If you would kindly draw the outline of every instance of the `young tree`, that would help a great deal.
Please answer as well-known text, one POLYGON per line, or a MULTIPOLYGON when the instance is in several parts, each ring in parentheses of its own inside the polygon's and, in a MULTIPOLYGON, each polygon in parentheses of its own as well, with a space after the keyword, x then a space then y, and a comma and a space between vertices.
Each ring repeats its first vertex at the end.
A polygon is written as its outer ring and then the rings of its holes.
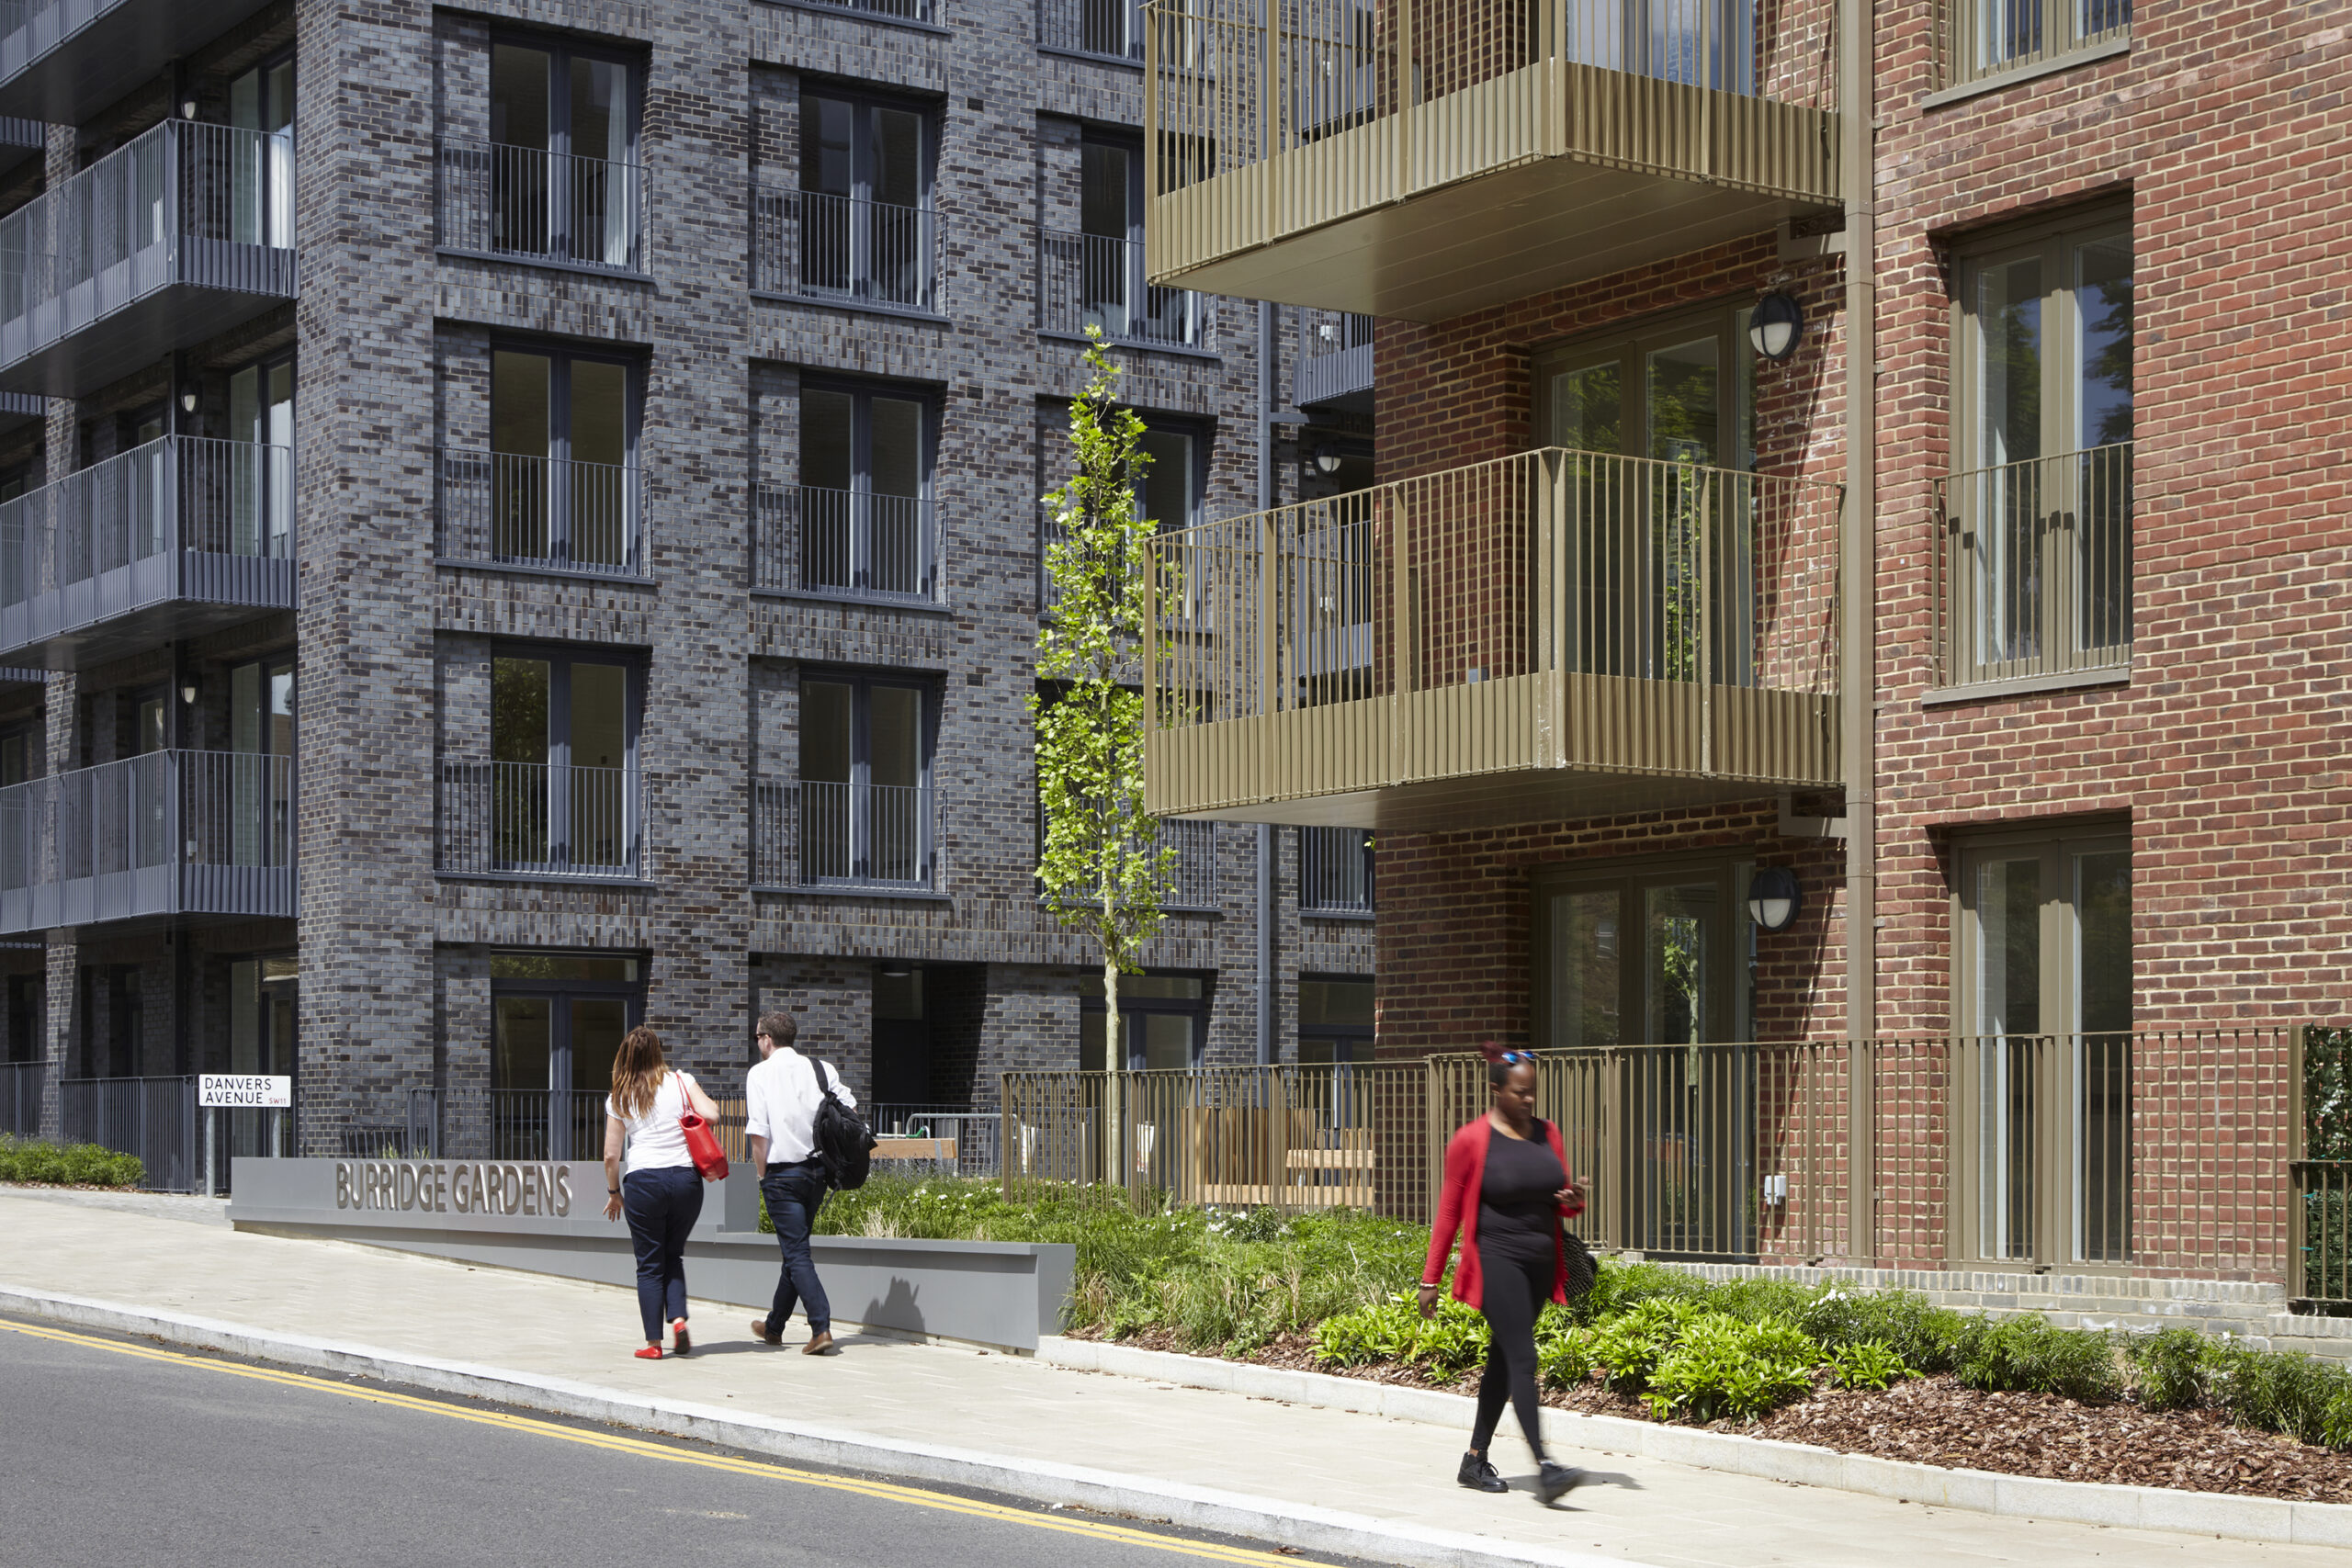
POLYGON ((1038 633, 1036 675, 1046 688, 1030 695, 1044 833, 1038 870, 1047 908, 1058 921, 1091 936, 1102 957, 1106 1010, 1106 1067, 1124 1071, 1126 1056, 1119 1012, 1119 976, 1140 970, 1139 952, 1162 927, 1161 896, 1177 852, 1159 841, 1156 821, 1144 811, 1145 635, 1148 595, 1156 590, 1147 546, 1156 527, 1139 513, 1136 489, 1149 457, 1141 451, 1142 420, 1112 400, 1118 374, 1096 329, 1089 328, 1088 384, 1072 406, 1069 429, 1074 469, 1064 484, 1044 496, 1057 525, 1044 549, 1046 573, 1054 592, 1038 633))

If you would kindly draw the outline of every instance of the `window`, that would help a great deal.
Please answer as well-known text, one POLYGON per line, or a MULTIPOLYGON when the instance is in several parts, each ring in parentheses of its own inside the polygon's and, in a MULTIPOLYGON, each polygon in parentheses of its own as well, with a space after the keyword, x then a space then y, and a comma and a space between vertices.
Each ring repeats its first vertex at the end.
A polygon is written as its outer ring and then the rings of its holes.
POLYGON ((1097 327, 1108 337, 1160 345, 1205 348, 1209 345, 1207 299, 1192 291, 1147 285, 1143 240, 1145 186, 1141 143, 1088 139, 1080 146, 1078 231, 1046 230, 1041 241, 1043 328, 1047 332, 1076 335, 1097 327))
POLYGON ((230 505, 229 553, 282 558, 290 555, 293 521, 293 427, 295 366, 291 354, 272 357, 241 368, 230 376, 230 440, 226 443, 198 443, 198 464, 224 463, 230 505))
POLYGON ((8 976, 7 998, 8 1060, 14 1063, 40 1062, 46 1056, 41 1023, 45 996, 45 976, 37 974, 8 976))
POLYGON ((641 570, 636 465, 637 397, 631 367, 621 359, 558 350, 502 346, 492 355, 490 484, 491 525, 485 545, 491 560, 618 574, 641 570))
POLYGON ((1955 1104, 1973 1126, 1961 1145, 1973 1173, 1957 1186, 1962 1250, 1979 1258, 2041 1263, 2127 1263, 2131 1260, 2132 999, 2132 874, 2129 840, 2121 828, 1979 841, 1964 849, 1957 898, 1958 974, 1955 1104))
POLYGON ((2132 0, 1946 0, 1948 79, 1952 86, 2030 68, 2072 53, 2129 39, 2132 0))
MULTIPOLYGON (((1197 1067, 1204 1043, 1207 1020, 1207 982, 1199 976, 1145 974, 1120 976, 1119 1001, 1129 1070, 1187 1070, 1197 1067)), ((1080 1067, 1082 1071, 1105 1071, 1107 1008, 1099 971, 1081 976, 1080 1067)))
POLYGON ((2044 231, 1978 253, 1965 263, 1955 314, 1954 471, 1943 487, 1942 604, 1945 683, 1959 684, 2125 669, 2131 656, 2133 271, 2128 219, 2114 218, 2044 231))
POLYGON ((243 135, 235 136, 232 186, 232 234, 240 241, 282 248, 294 247, 294 168, 295 62, 291 51, 233 78, 230 87, 230 124, 243 135))
POLYGON ((798 288, 803 293, 852 297, 910 309, 933 310, 935 220, 931 207, 932 134, 928 116, 920 108, 894 101, 812 92, 802 96, 798 288))
POLYGON ((202 760, 203 769, 227 771, 229 788, 229 824, 233 838, 225 861, 235 865, 290 865, 295 844, 294 799, 295 665, 289 658, 238 665, 230 671, 230 756, 202 760))
POLYGON ((1374 911, 1374 833, 1369 829, 1351 828, 1303 827, 1298 830, 1299 871, 1298 904, 1303 912, 1317 914, 1369 915, 1374 911))
POLYGON ((502 655, 493 660, 491 774, 492 853, 497 869, 634 875, 639 829, 634 773, 635 708, 631 666, 617 658, 527 654, 502 655))
POLYGON ((492 1029, 491 1111, 492 1157, 517 1161, 601 1158, 605 1109, 614 1057, 628 1031, 642 1021, 644 996, 643 964, 637 956, 509 951, 492 954, 492 1029))
POLYGON ((1369 977, 1302 977, 1299 981, 1297 1059, 1301 1066, 1323 1066, 1370 1062, 1373 1058, 1375 983, 1369 977))
MULTIPOLYGON (((1134 489, 1140 517, 1163 533, 1188 527, 1199 523, 1210 442, 1208 434, 1199 427, 1148 415, 1138 449, 1145 462, 1134 489)), ((1075 454, 1069 441, 1068 404, 1041 406, 1037 434, 1040 460, 1039 495, 1063 487, 1074 470, 1075 454)), ((1040 613, 1054 602, 1057 591, 1046 570, 1045 547, 1058 537, 1058 524, 1050 506, 1041 503, 1039 511, 1040 613)))
POLYGON ((798 506, 798 585, 803 591, 864 598, 932 600, 935 594, 935 535, 932 523, 933 404, 922 396, 886 389, 807 387, 801 398, 798 506))
POLYGON ((457 219, 447 241, 468 250, 630 270, 642 269, 642 175, 637 161, 638 107, 634 68, 624 59, 571 46, 539 42, 501 42, 492 45, 489 146, 458 146, 447 160, 460 182, 453 194, 445 179, 445 214, 457 219))
POLYGON ((932 719, 925 687, 904 681, 849 674, 809 675, 801 682, 798 737, 802 879, 809 883, 924 886, 932 881, 933 840, 930 780, 932 719))

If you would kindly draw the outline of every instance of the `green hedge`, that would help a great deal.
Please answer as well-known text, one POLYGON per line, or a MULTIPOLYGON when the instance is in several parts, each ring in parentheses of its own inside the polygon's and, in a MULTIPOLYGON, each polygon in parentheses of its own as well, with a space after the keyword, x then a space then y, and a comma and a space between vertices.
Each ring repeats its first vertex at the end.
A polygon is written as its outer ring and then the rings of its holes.
POLYGON ((64 1145, 0 1134, 0 1180, 5 1182, 135 1188, 143 1178, 143 1164, 135 1156, 89 1144, 64 1145))

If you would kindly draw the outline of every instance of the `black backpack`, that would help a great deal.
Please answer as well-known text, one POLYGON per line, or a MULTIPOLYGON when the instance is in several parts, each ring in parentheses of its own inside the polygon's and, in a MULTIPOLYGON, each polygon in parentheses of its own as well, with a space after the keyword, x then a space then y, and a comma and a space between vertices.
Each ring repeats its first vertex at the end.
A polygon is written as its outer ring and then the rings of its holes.
POLYGON ((833 1091, 831 1069, 824 1064, 811 1059, 822 1100, 815 1114, 813 1131, 815 1155, 824 1168, 829 1186, 841 1190, 856 1190, 866 1181, 876 1138, 862 1119, 841 1101, 833 1091))

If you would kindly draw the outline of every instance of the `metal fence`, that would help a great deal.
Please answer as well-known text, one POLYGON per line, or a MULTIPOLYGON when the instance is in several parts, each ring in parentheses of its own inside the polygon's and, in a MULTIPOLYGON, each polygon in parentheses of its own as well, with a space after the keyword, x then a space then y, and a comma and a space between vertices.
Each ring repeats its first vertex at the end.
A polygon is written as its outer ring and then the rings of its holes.
POLYGON ((2073 0, 2058 5, 2046 0, 1942 0, 1939 31, 1942 85, 1955 86, 2034 67, 2072 52, 2128 41, 2132 18, 2132 0, 2073 0))
POLYGON ((160 555, 179 551, 277 559, 290 558, 293 546, 293 469, 289 447, 185 436, 165 435, 0 504, 0 608, 22 604, 29 599, 160 555))
POLYGON ((931 787, 802 781, 754 783, 752 883, 763 886, 832 886, 927 889, 937 886, 936 792, 931 787))
MULTIPOLYGON (((353 1124, 345 1135, 348 1152, 367 1157, 593 1162, 603 1159, 608 1084, 566 1089, 459 1087, 411 1089, 401 1118, 353 1124)), ((748 1158, 744 1134, 745 1108, 741 1096, 718 1092, 705 1082, 719 1113, 713 1129, 729 1160, 740 1166, 748 1158)))
POLYGON ((2132 657, 2132 445, 2129 442, 1952 474, 1938 482, 1935 562, 1939 683, 1953 685, 2124 668, 2132 657))
POLYGON ((47 1081, 46 1064, 40 1061, 0 1063, 0 1133, 17 1137, 33 1137, 39 1133, 47 1081))
POLYGON ((2300 1160, 2292 1168, 2294 1218, 2297 1224, 2297 1268, 2289 1283, 2290 1295, 2301 1302, 2340 1311, 2352 1307, 2352 1160, 2300 1160))
POLYGON ((464 137, 444 136, 438 140, 440 244, 449 249, 518 260, 560 263, 640 273, 646 265, 647 172, 635 163, 575 155, 464 137))
POLYGON ((641 525, 642 488, 637 467, 504 453, 444 448, 439 452, 438 553, 445 558, 616 576, 643 576, 646 570, 641 525))
POLYGON ((1145 52, 1144 15, 1139 0, 1039 0, 1037 17, 1038 43, 1043 48, 1109 58, 1141 62, 1145 52))
POLYGON ((175 1077, 62 1079, 58 1084, 61 1140, 67 1144, 90 1143, 138 1156, 144 1169, 141 1185, 153 1190, 198 1191, 203 1180, 203 1151, 200 1139, 196 1078, 192 1076, 175 1077))
MULTIPOLYGON (((1159 902, 1163 909, 1188 911, 1214 910, 1222 907, 1219 893, 1219 824, 1215 821, 1163 818, 1153 822, 1154 848, 1173 848, 1176 852, 1159 888, 1159 902)), ((1044 823, 1040 816, 1038 851, 1042 857, 1044 823)), ((1081 902, 1091 894, 1079 894, 1081 902)))
POLYGON ((826 7, 886 17, 899 20, 937 26, 937 0, 806 0, 806 3, 826 7))
POLYGON ((1211 350, 1216 346, 1211 296, 1146 283, 1144 243, 1121 237, 1042 229, 1039 233, 1041 330, 1075 336, 1095 327, 1111 339, 1158 346, 1211 350))
POLYGON ((1317 913, 1370 916, 1374 911, 1374 834, 1368 829, 1351 828, 1301 827, 1298 837, 1299 872, 1298 902, 1302 910, 1317 913))
POLYGON ((636 769, 535 763, 452 761, 440 766, 440 870, 458 874, 633 877, 639 872, 642 818, 639 774, 636 769))
POLYGON ((936 314, 944 312, 944 243, 941 216, 932 209, 798 189, 763 186, 754 191, 752 274, 754 291, 880 305, 936 314))
POLYGON ((935 504, 929 497, 888 495, 806 486, 762 486, 754 491, 753 588, 888 602, 933 604, 939 598, 938 538, 935 504))
POLYGON ((975 1178, 1000 1176, 999 1140, 1002 1116, 997 1111, 977 1111, 962 1107, 881 1102, 862 1108, 874 1133, 880 1138, 910 1140, 931 1144, 936 1153, 930 1156, 906 1151, 880 1151, 889 1157, 877 1170, 975 1178))

